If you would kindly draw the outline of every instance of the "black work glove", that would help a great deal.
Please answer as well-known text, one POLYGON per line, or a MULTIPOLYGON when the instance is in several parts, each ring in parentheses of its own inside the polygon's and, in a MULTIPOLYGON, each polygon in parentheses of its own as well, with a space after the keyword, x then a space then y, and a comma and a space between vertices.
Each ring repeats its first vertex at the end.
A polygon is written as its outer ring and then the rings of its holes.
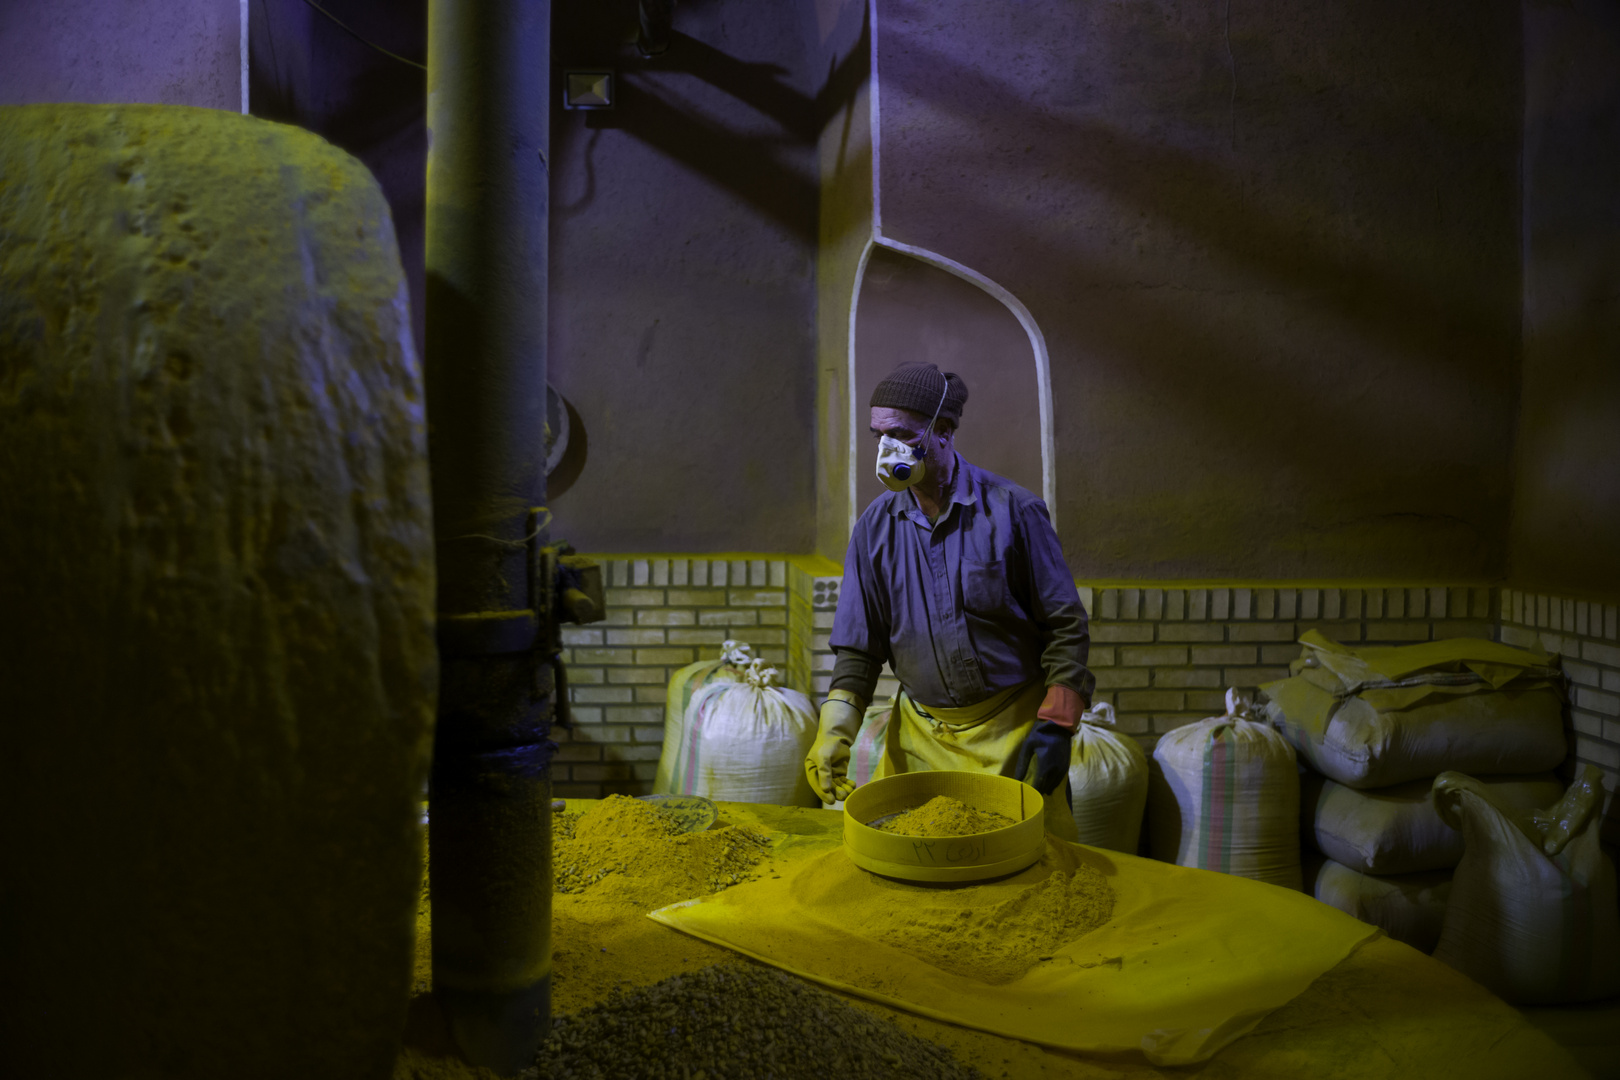
POLYGON ((1050 721, 1040 721, 1034 726, 1020 749, 1015 768, 1015 776, 1021 780, 1027 777, 1032 759, 1036 767, 1032 785, 1044 796, 1053 792, 1063 783, 1069 770, 1073 730, 1050 721))

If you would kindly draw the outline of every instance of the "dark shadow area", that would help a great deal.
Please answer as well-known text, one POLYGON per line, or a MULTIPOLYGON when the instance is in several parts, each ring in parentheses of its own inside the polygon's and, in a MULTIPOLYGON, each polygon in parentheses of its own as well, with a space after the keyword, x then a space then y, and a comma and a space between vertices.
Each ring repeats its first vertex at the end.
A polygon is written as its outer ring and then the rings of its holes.
MULTIPOLYGON (((825 120, 847 104, 867 76, 868 39, 829 66, 823 84, 812 94, 797 88, 783 64, 739 58, 680 29, 681 23, 717 3, 682 3, 668 53, 642 58, 629 39, 637 17, 634 0, 606 3, 559 3, 554 6, 553 66, 604 64, 619 71, 621 96, 616 109, 603 113, 567 113, 553 101, 552 173, 574 153, 586 163, 587 184, 574 198, 553 200, 558 217, 588 212, 596 193, 595 150, 602 129, 621 130, 730 192, 805 242, 815 242, 817 191, 810 151, 825 120), (738 124, 687 98, 681 79, 716 90, 771 124, 738 124)), ((252 114, 313 131, 358 157, 374 173, 388 198, 410 287, 417 346, 423 345, 423 260, 426 146, 425 73, 366 46, 300 0, 250 0, 250 98, 252 114)), ((427 1, 323 0, 323 6, 361 37, 405 58, 426 61, 427 1)))
MULTIPOLYGON (((413 331, 419 354, 423 346, 426 133, 424 72, 367 47, 299 0, 250 0, 249 102, 252 115, 309 129, 363 161, 377 179, 389 203, 410 293, 413 331)), ((427 0, 322 0, 321 5, 358 34, 397 55, 426 62, 427 0)))
POLYGON ((589 452, 589 440, 586 425, 572 403, 562 399, 569 423, 569 439, 561 459, 548 475, 546 483, 548 499, 556 499, 570 489, 578 479, 586 464, 589 452))
POLYGON ((807 245, 815 241, 818 194, 815 176, 807 167, 807 146, 788 133, 747 136, 705 118, 669 93, 628 74, 621 82, 619 107, 615 111, 585 114, 586 127, 593 129, 609 128, 623 132, 726 189, 807 245))
MULTIPOLYGON (((570 399, 593 441, 591 461, 569 461, 568 526, 582 545, 624 543, 727 548, 757 525, 756 547, 802 550, 813 530, 813 456, 748 464, 732 480, 753 492, 754 524, 709 505, 738 440, 764 441, 780 432, 782 418, 813 416, 814 275, 819 199, 816 147, 819 127, 855 98, 869 63, 867 40, 828 56, 811 42, 816 15, 807 4, 759 5, 731 0, 692 0, 677 5, 669 51, 648 59, 637 52, 635 0, 554 4, 551 66, 607 66, 618 73, 621 96, 611 113, 565 112, 553 81, 551 124, 551 377, 570 399), (631 492, 592 494, 593 475, 630 483, 631 492), (659 476, 649 476, 644 449, 649 443, 673 448, 658 457, 659 476), (774 374, 762 389, 757 377, 763 357, 774 374)), ((425 82, 423 72, 375 51, 298 0, 250 0, 250 92, 254 114, 314 131, 358 157, 374 172, 389 202, 409 286, 417 344, 424 342, 425 82)), ((336 18, 382 49, 413 59, 426 58, 426 1, 322 0, 336 18)), ((841 40, 848 44, 858 23, 849 11, 841 40)))
MULTIPOLYGON (((833 57, 822 85, 812 94, 793 85, 794 72, 779 62, 746 60, 680 30, 687 5, 678 6, 668 52, 643 58, 623 30, 636 19, 633 0, 556 8, 553 53, 561 66, 603 65, 619 72, 619 102, 613 110, 572 114, 559 109, 554 115, 553 142, 559 156, 581 141, 581 127, 591 132, 582 151, 588 162, 599 131, 619 130, 732 193, 808 244, 816 240, 817 172, 809 155, 824 125, 853 99, 869 72, 869 35, 864 23, 860 42, 841 58, 833 57), (728 104, 743 105, 746 116, 738 115, 728 104)), ((557 202, 572 212, 594 195, 594 171, 585 196, 557 202)))
POLYGON ((1523 389, 1518 431, 1511 578, 1516 583, 1576 595, 1620 595, 1620 412, 1620 168, 1620 5, 1583 0, 1565 5, 1529 7, 1525 14, 1524 250, 1525 276, 1523 389))
POLYGON ((759 4, 729 0, 677 5, 668 51, 647 59, 636 49, 636 5, 629 0, 555 7, 554 66, 611 69, 620 77, 617 108, 596 112, 570 111, 552 103, 551 377, 590 430, 590 454, 572 488, 554 502, 559 530, 583 550, 725 550, 744 542, 764 550, 805 550, 814 534, 815 290, 821 203, 818 144, 823 126, 855 99, 869 61, 858 11, 845 11, 837 47, 818 37, 817 13, 808 3, 759 4))
MULTIPOLYGON (((1103 124, 1067 122, 1032 109, 1008 87, 921 44, 902 38, 895 51, 905 59, 884 73, 930 104, 967 116, 1002 115, 1021 137, 1051 148, 1068 144, 1078 151, 1064 156, 1065 174, 1057 182, 1108 194, 1126 206, 1166 222, 1296 292, 1311 293, 1316 300, 1385 337, 1389 343, 1432 357, 1496 345, 1518 329, 1517 311, 1486 303, 1459 290, 1447 295, 1432 280, 1427 290, 1416 289, 1369 253, 1303 230, 1274 214, 1237 169, 1213 159, 1142 139, 1103 124)), ((1035 241, 1056 239, 1014 219, 1008 220, 1035 241)), ((1286 194, 1306 205, 1322 193, 1301 189, 1286 194)), ((1092 284, 1098 276, 1077 263, 1075 280, 1092 284)), ((1007 208, 990 205, 974 209, 994 213, 1007 208)), ((1410 236, 1413 250, 1426 238, 1410 236)), ((1414 199, 1431 194, 1414 190, 1414 199)))

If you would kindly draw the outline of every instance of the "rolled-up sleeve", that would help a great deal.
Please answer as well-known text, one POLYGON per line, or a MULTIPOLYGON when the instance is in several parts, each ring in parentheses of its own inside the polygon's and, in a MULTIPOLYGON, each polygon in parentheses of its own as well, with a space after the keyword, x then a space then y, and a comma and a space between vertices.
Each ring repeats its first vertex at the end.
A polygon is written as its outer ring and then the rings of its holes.
POLYGON ((850 692, 866 702, 871 701, 884 664, 890 660, 890 629, 885 596, 876 580, 870 549, 870 541, 865 529, 858 527, 849 544, 830 643, 837 656, 831 688, 850 692))
POLYGON ((1089 655, 1088 616, 1062 553, 1061 545, 1050 522, 1044 503, 1034 501, 1023 506, 1019 514, 1019 526, 1028 564, 1030 614, 1043 642, 1041 665, 1047 686, 1065 686, 1079 693, 1090 707, 1096 679, 1087 666, 1089 655))

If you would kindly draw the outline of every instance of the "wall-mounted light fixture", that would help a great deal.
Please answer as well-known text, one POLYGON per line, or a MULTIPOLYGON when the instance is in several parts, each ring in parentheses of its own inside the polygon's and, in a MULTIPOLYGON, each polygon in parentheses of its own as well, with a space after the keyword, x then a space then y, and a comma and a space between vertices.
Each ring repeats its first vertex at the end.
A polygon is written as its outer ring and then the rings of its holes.
POLYGON ((594 110, 613 109, 616 97, 616 77, 614 71, 598 69, 563 69, 564 105, 565 109, 594 110))

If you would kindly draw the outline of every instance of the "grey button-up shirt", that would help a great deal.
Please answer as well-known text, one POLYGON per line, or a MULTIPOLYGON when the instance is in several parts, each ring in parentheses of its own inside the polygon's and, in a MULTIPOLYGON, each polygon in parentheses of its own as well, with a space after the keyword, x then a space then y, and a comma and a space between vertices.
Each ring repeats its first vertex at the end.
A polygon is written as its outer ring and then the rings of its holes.
POLYGON ((1089 702, 1096 680, 1086 667, 1089 645, 1088 620, 1043 502, 1028 491, 957 456, 958 471, 938 521, 931 524, 909 492, 885 492, 862 513, 852 534, 830 644, 839 654, 832 685, 870 701, 882 663, 888 660, 906 691, 923 706, 960 707, 975 704, 1007 688, 1039 679, 1076 690, 1089 702))

